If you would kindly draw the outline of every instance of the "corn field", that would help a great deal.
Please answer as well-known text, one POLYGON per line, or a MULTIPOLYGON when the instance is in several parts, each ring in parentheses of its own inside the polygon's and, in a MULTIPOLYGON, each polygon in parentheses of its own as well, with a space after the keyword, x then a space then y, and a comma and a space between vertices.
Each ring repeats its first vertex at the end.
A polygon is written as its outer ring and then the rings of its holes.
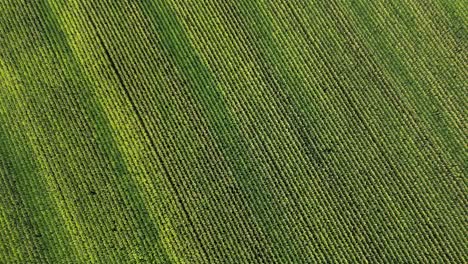
POLYGON ((234 263, 468 263, 466 117, 468 1, 457 0, 139 0, 0 0, 0 263, 188 263, 234 263))

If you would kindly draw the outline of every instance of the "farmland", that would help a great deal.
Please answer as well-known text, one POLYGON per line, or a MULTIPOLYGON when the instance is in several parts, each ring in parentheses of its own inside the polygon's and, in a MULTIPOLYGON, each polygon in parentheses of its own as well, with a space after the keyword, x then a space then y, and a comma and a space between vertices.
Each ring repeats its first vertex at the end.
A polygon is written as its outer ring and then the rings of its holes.
POLYGON ((467 263, 466 108, 467 62, 466 1, 422 0, 371 1, 229 0, 140 0, 69 0, 0 0, 0 263, 467 263))

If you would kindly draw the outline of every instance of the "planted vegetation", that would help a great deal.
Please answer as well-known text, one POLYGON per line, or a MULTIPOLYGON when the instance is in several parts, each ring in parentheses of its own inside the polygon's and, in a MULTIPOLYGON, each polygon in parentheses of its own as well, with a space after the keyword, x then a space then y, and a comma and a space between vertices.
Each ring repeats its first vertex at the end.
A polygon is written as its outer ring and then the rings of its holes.
POLYGON ((466 192, 466 104, 467 64, 466 2, 461 0, 331 1, 273 0, 269 1, 87 0, 0 0, 0 263, 467 263, 466 192))

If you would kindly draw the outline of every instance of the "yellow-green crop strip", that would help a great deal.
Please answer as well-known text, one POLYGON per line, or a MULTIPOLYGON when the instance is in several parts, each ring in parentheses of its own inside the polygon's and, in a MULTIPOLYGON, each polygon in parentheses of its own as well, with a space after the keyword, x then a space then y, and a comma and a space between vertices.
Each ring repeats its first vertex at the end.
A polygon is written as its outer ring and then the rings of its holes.
POLYGON ((466 98, 468 81, 467 30, 468 1, 458 0, 352 0, 309 1, 301 0, 68 0, 0 0, 0 263, 386 263, 468 263, 466 149, 466 98))

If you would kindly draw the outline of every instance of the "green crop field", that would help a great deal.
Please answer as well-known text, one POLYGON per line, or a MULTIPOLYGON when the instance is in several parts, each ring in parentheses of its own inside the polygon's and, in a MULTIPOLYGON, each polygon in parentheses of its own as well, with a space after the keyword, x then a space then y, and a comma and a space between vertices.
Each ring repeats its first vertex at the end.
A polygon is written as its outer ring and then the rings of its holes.
POLYGON ((468 37, 467 31, 468 1, 462 0, 66 0, 0 0, 0 264, 21 263, 234 263, 468 263, 467 135, 468 37))

